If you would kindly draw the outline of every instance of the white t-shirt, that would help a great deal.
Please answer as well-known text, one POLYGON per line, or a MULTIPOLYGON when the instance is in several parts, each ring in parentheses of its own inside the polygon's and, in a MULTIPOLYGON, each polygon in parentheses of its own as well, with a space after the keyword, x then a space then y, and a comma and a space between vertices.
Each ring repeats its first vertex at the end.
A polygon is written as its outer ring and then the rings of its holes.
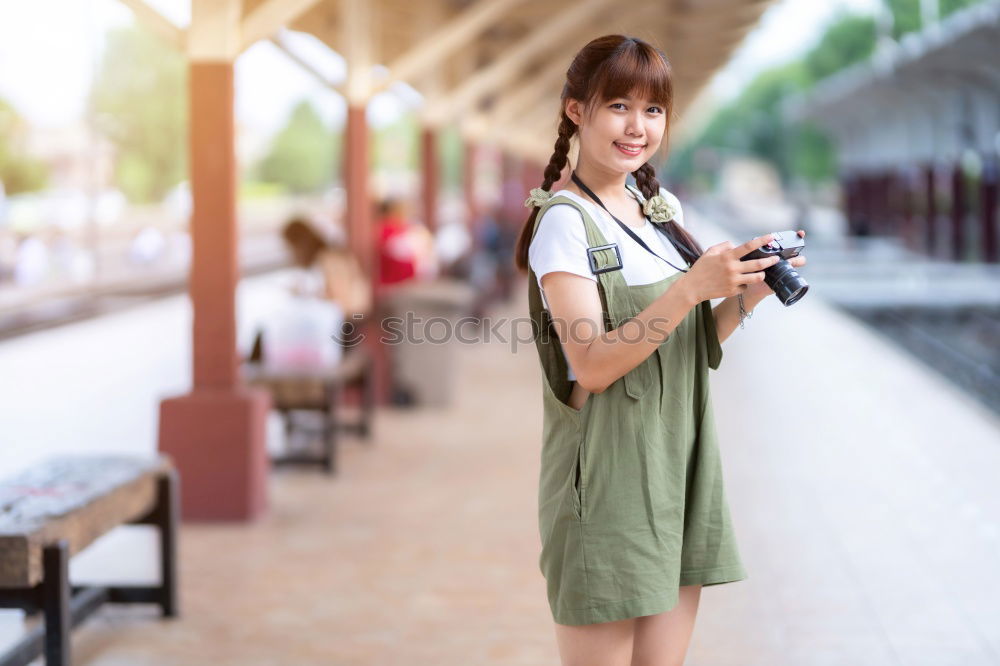
MULTIPOLYGON (((579 212, 573 206, 556 204, 550 207, 538 222, 538 226, 529 248, 529 265, 536 275, 544 307, 548 309, 541 283, 542 277, 549 272, 564 271, 585 277, 597 282, 599 277, 591 272, 586 251, 589 246, 585 227, 579 212)), ((564 195, 583 205, 608 242, 618 244, 622 261, 622 276, 627 285, 641 285, 656 282, 679 272, 651 254, 630 237, 606 211, 595 203, 568 190, 562 189, 552 195, 564 195)), ((647 220, 641 228, 629 227, 655 252, 680 268, 687 265, 667 238, 647 220)), ((661 187, 661 193, 678 212, 675 220, 683 226, 683 213, 679 202, 674 195, 661 187)), ((567 359, 569 381, 575 380, 575 374, 567 359)))

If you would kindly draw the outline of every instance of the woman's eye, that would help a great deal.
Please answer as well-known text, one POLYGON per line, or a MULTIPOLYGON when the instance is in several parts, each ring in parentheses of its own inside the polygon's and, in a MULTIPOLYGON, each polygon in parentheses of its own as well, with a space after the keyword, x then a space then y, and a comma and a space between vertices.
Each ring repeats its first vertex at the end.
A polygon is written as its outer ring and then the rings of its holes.
POLYGON ((662 109, 661 108, 656 106, 653 106, 648 109, 655 113, 661 113, 662 109))
POLYGON ((623 107, 623 109, 625 105, 622 103, 614 103, 610 105, 612 108, 617 107, 623 107))

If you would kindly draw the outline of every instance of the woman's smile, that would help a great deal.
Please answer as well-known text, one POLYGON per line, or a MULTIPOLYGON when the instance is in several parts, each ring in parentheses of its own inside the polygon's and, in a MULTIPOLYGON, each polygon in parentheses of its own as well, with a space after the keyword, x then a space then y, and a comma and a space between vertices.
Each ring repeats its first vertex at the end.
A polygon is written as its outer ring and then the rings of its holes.
POLYGON ((645 148, 646 144, 618 142, 614 142, 615 147, 624 154, 631 157, 635 157, 641 154, 645 148))

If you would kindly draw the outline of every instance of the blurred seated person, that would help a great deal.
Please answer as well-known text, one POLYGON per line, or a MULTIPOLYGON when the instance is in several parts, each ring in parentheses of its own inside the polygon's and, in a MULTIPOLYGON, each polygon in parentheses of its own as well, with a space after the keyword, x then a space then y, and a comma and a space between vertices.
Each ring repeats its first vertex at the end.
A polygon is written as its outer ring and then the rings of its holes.
POLYGON ((283 227, 282 235, 293 256, 295 265, 304 270, 295 289, 297 294, 323 298, 337 303, 342 310, 345 322, 360 323, 361 318, 366 318, 371 314, 372 302, 372 291, 370 282, 353 253, 344 245, 327 242, 305 218, 296 216, 283 227))
POLYGON ((380 203, 375 235, 379 265, 378 278, 378 287, 398 284, 414 279, 420 279, 433 276, 436 269, 434 238, 423 224, 409 222, 406 215, 406 206, 402 200, 389 198, 380 203))

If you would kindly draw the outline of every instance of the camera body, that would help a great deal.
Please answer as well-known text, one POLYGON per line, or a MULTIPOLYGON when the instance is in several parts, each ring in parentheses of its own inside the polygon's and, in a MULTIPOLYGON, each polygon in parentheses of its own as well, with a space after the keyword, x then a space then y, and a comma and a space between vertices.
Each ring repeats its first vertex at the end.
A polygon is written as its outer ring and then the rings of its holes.
POLYGON ((780 257, 779 261, 771 267, 764 269, 765 277, 765 283, 771 288, 782 303, 787 307, 801 299, 808 290, 809 285, 793 267, 788 263, 788 259, 798 256, 805 246, 805 240, 792 230, 773 232, 771 242, 741 257, 741 261, 765 258, 776 255, 780 257))

